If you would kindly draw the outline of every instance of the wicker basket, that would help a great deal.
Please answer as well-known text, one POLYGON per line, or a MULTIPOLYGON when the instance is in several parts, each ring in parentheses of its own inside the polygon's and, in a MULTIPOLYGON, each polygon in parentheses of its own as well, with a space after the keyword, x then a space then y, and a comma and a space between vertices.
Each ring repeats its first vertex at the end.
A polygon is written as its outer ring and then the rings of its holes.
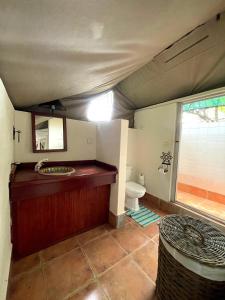
POLYGON ((225 277, 223 278, 223 274, 225 274, 225 236, 215 228, 199 220, 184 216, 171 215, 163 218, 160 224, 160 237, 159 248, 158 271, 156 285, 156 292, 158 300, 202 300, 225 300, 225 277), (178 261, 178 257, 183 257, 193 265, 199 265, 203 268, 208 268, 217 274, 217 269, 222 275, 222 280, 209 279, 194 272, 189 266, 178 261), (167 250, 172 248, 173 252, 167 250), (178 253, 177 257, 174 253, 178 253))

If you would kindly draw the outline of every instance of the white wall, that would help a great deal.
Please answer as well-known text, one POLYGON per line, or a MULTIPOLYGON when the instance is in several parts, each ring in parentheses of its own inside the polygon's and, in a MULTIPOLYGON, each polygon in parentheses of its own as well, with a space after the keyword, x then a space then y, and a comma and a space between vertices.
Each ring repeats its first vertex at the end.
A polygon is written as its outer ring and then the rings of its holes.
POLYGON ((117 177, 117 182, 111 186, 110 207, 110 211, 116 216, 120 215, 124 213, 125 199, 126 168, 127 154, 128 123, 128 120, 112 120, 114 121, 99 123, 97 127, 97 149, 96 156, 98 160, 111 164, 117 167, 119 173, 117 177))
POLYGON ((170 167, 169 172, 165 175, 158 172, 158 168, 161 163, 160 157, 163 151, 166 152, 170 150, 173 156, 175 137, 177 107, 177 103, 169 104, 136 111, 135 116, 135 125, 136 131, 132 130, 129 130, 128 137, 128 164, 134 165, 134 166, 138 173, 142 172, 145 176, 145 185, 148 193, 166 201, 170 200, 171 187, 172 181, 172 166, 170 167))
POLYGON ((31 113, 18 111, 15 111, 15 125, 17 130, 21 130, 21 138, 19 144, 16 138, 15 143, 15 162, 34 162, 46 157, 53 161, 58 161, 62 160, 66 161, 73 160, 87 160, 96 159, 96 127, 95 123, 67 119, 67 152, 37 153, 32 153, 32 142, 31 119, 31 113))
POLYGON ((184 125, 182 129, 180 144, 179 155, 178 181, 183 183, 201 188, 210 191, 225 195, 225 161, 224 157, 225 153, 225 122, 205 123, 195 123, 184 125))
POLYGON ((128 131, 128 136, 127 155, 127 165, 129 165, 133 167, 133 172, 132 172, 130 180, 135 181, 137 181, 137 175, 138 163, 137 159, 138 151, 138 138, 139 130, 133 128, 129 128, 128 131))
POLYGON ((0 133, 0 139, 1 143, 0 148, 0 299, 5 299, 7 287, 11 255, 10 223, 9 191, 8 188, 10 169, 11 171, 11 164, 13 161, 13 135, 14 113, 14 109, 9 99, 3 84, 0 79, 0 122, 1 126, 0 133))

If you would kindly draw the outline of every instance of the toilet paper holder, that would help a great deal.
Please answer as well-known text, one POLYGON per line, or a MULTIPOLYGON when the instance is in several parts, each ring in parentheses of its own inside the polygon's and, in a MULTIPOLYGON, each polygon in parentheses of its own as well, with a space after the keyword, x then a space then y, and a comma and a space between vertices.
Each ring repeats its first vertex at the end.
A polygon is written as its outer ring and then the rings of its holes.
POLYGON ((159 157, 162 159, 162 163, 161 164, 158 168, 159 171, 163 173, 167 173, 168 171, 168 166, 172 165, 171 164, 171 162, 173 158, 173 156, 172 156, 170 151, 166 152, 162 152, 162 155, 159 157))

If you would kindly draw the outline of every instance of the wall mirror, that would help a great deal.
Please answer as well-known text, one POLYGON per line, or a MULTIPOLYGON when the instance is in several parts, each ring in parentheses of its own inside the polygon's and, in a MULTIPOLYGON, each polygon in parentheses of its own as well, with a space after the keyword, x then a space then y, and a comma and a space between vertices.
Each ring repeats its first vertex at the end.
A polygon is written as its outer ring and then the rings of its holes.
POLYGON ((67 143, 66 122, 66 118, 64 117, 55 116, 35 113, 32 113, 32 138, 33 152, 59 152, 67 150, 67 143))

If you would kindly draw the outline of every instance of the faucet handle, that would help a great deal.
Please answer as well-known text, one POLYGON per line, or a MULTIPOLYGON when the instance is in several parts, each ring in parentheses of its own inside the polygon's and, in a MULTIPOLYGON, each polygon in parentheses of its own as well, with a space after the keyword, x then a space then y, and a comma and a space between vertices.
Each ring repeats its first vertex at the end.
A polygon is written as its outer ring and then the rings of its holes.
POLYGON ((45 158, 41 160, 36 163, 35 167, 35 171, 39 171, 39 170, 43 164, 44 162, 48 161, 48 158, 45 158))
POLYGON ((39 161, 39 163, 41 163, 45 162, 49 160, 48 158, 45 158, 39 161))

